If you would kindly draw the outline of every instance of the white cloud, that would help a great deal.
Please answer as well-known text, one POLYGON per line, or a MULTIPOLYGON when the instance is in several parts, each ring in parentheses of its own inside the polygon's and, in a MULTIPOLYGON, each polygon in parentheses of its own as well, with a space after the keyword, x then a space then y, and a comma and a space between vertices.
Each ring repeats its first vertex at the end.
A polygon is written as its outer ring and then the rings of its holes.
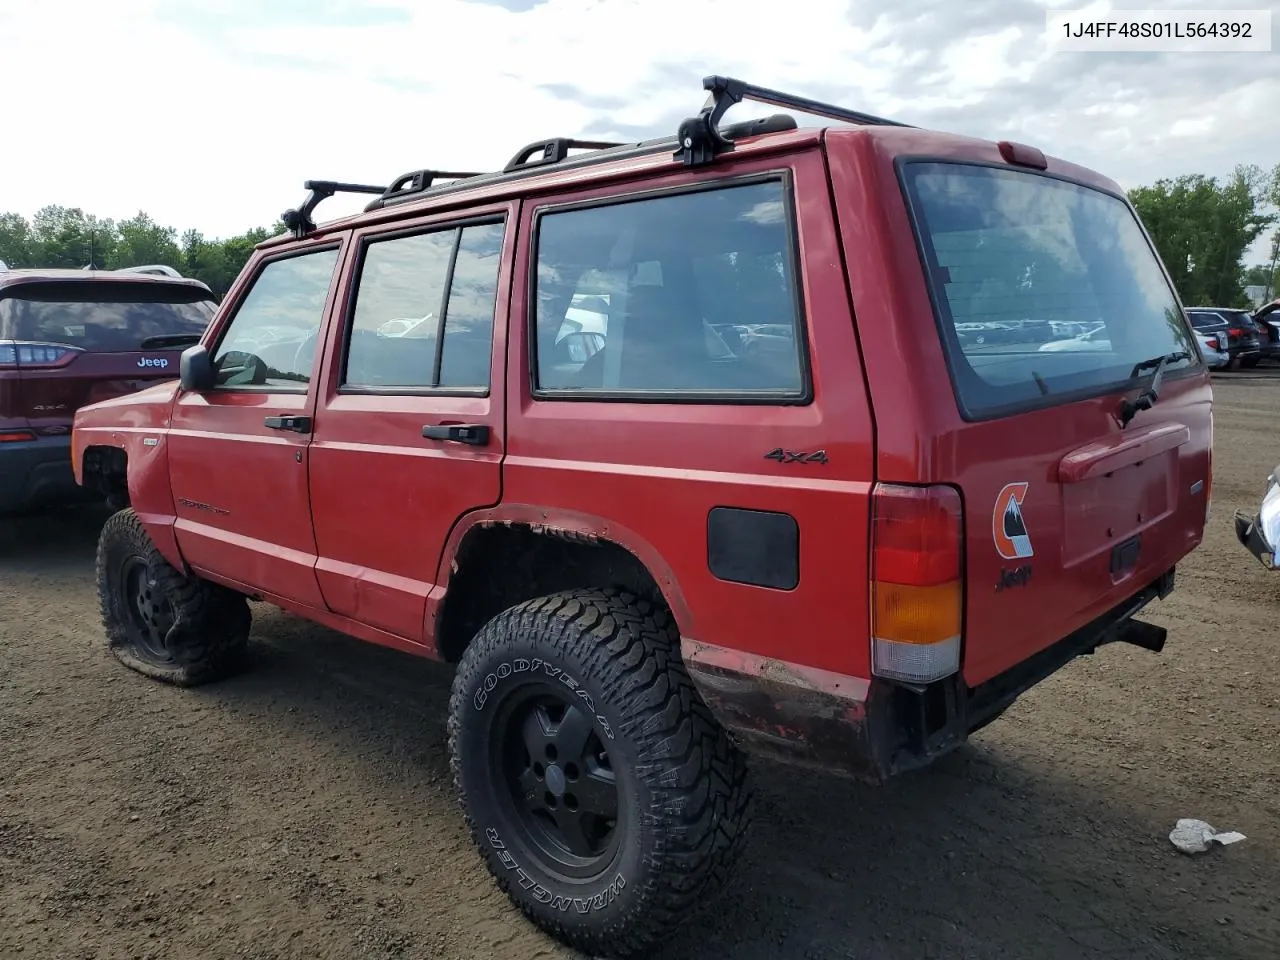
MULTIPOLYGON (((547 136, 613 133, 656 136, 702 105, 701 75, 716 72, 979 136, 1015 136, 1132 185, 1185 172, 1225 174, 1237 160, 1271 165, 1280 160, 1280 131, 1263 121, 1280 101, 1280 58, 1266 54, 1144 60, 1130 55, 1049 54, 1044 38, 1044 3, 1008 0, 906 4, 892 0, 803 0, 780 12, 776 0, 552 0, 520 13, 477 0, 311 0, 0 0, 0 89, 5 135, 0 154, 0 208, 29 215, 45 203, 62 203, 119 219, 144 208, 161 222, 223 236, 267 222, 302 198, 302 180, 312 177, 383 183, 415 167, 497 169, 524 143, 547 136)), ((363 199, 338 197, 320 208, 324 218, 360 208, 363 199)), ((734 116, 762 115, 770 108, 741 108, 734 116)))

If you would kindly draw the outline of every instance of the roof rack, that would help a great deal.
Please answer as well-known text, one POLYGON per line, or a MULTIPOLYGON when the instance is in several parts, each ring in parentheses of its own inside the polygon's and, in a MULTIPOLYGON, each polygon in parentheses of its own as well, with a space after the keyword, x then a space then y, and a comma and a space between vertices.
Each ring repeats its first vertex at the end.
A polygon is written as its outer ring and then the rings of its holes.
POLYGON ((167 276, 173 278, 183 278, 183 275, 176 269, 168 265, 160 264, 149 264, 130 267, 116 268, 113 272, 129 273, 167 276))
MULTIPOLYGON (((520 149, 499 172, 453 172, 425 169, 403 174, 386 187, 307 180, 305 187, 312 192, 300 209, 287 211, 282 219, 297 238, 316 228, 310 217, 317 204, 337 192, 352 192, 378 195, 364 207, 366 213, 433 190, 446 191, 467 186, 463 184, 438 184, 439 180, 464 181, 478 178, 486 184, 536 174, 541 167, 563 164, 577 167, 617 158, 651 154, 668 149, 674 139, 669 135, 650 140, 626 143, 559 137, 536 141, 520 149), (570 150, 602 151, 601 156, 569 156, 570 150)), ((777 114, 720 127, 725 112, 744 98, 835 120, 865 125, 909 126, 904 123, 720 76, 704 77, 703 86, 711 95, 698 116, 683 121, 674 140, 678 148, 673 157, 692 167, 710 163, 719 155, 732 150, 736 139, 796 129, 796 120, 788 114, 777 114)))
POLYGON ((503 169, 502 173, 509 173, 522 168, 558 163, 567 158, 570 149, 602 150, 620 147, 625 145, 617 142, 580 140, 568 138, 552 138, 531 143, 516 153, 503 169), (534 153, 542 153, 539 157, 533 159, 534 153))
POLYGON ((381 206, 384 201, 399 199, 426 191, 439 179, 459 180, 482 176, 480 172, 458 172, 424 169, 404 174, 394 180, 390 185, 380 192, 379 198, 369 203, 365 208, 366 212, 381 206))
POLYGON ((680 123, 677 134, 678 146, 674 156, 688 166, 700 166, 712 162, 719 154, 733 150, 733 142, 718 125, 728 109, 745 99, 841 121, 865 125, 910 126, 901 122, 754 85, 730 77, 708 76, 703 79, 703 86, 709 93, 708 101, 698 115, 680 123))
POLYGON ((301 238, 316 229, 312 214, 319 203, 337 193, 383 194, 385 190, 383 186, 378 186, 327 181, 308 180, 304 182, 304 188, 309 191, 309 195, 300 207, 287 210, 281 217, 282 222, 289 228, 295 238, 301 238))

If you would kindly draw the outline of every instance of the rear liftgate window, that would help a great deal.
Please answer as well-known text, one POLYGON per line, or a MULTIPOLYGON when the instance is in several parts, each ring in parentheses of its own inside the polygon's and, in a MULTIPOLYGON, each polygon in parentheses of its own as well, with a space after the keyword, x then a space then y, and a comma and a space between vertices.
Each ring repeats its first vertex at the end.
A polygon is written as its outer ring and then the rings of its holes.
POLYGON ((89 352, 125 352, 141 350, 144 339, 158 336, 203 334, 216 307, 206 291, 176 284, 148 283, 72 281, 15 285, 4 299, 0 299, 0 338, 9 330, 11 339, 72 345, 89 352))
POLYGON ((1166 376, 1200 362, 1191 335, 1159 262, 1126 203, 1109 194, 1043 175, 958 163, 913 162, 903 165, 904 180, 926 262, 959 405, 967 419, 980 419, 1128 388, 1139 363, 1185 350, 1190 359, 1168 364, 1166 376))

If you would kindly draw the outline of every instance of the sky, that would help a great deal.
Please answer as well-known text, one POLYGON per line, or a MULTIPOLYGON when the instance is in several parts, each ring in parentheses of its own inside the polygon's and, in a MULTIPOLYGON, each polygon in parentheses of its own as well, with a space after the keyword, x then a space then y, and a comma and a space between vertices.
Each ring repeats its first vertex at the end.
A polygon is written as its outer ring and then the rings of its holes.
MULTIPOLYGON (((1125 3, 1046 0, 408 0, 0 0, 0 209, 29 216, 46 203, 73 206, 118 221, 144 209, 161 223, 220 238, 268 223, 302 199, 308 177, 383 184, 414 168, 497 170, 527 142, 558 135, 635 139, 671 133, 703 104, 702 76, 718 73, 942 130, 1032 143, 1050 153, 1097 169, 1130 187, 1189 172, 1224 177, 1238 161, 1272 168, 1280 157, 1280 40, 1266 53, 1070 53, 1051 50, 1045 36, 1045 9, 1166 9, 1271 8, 1274 32, 1280 32, 1280 4, 1273 0, 1129 0, 1125 3)), ((318 210, 321 220, 357 210, 367 198, 335 197, 318 210)), ((773 108, 743 105, 729 112, 730 121, 774 112, 773 108)))

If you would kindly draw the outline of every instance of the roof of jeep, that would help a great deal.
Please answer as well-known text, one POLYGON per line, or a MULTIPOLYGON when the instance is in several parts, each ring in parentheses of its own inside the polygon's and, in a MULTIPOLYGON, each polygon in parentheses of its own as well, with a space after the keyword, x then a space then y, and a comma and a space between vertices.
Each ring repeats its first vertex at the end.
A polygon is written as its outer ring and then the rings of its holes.
MULTIPOLYGON (((322 222, 302 240, 316 239, 340 230, 399 219, 446 207, 452 209, 569 188, 577 188, 682 169, 674 154, 679 144, 674 136, 651 140, 617 145, 569 157, 556 163, 538 164, 452 179, 403 197, 374 199, 361 212, 322 222)), ((998 142, 961 134, 904 126, 849 126, 841 124, 788 129, 735 139, 733 150, 716 158, 708 166, 727 165, 736 158, 755 157, 829 144, 851 144, 862 139, 875 153, 888 160, 905 155, 923 159, 967 159, 1003 163, 998 142)), ((1047 155, 1048 172, 1123 196, 1123 189, 1113 180, 1085 167, 1047 155)), ((259 249, 300 242, 286 231, 259 243, 259 249)))
POLYGON ((18 284, 44 282, 114 282, 149 283, 193 287, 209 292, 208 286, 198 279, 186 277, 173 277, 150 273, 132 272, 128 270, 96 270, 65 268, 11 268, 0 272, 0 289, 18 284))

